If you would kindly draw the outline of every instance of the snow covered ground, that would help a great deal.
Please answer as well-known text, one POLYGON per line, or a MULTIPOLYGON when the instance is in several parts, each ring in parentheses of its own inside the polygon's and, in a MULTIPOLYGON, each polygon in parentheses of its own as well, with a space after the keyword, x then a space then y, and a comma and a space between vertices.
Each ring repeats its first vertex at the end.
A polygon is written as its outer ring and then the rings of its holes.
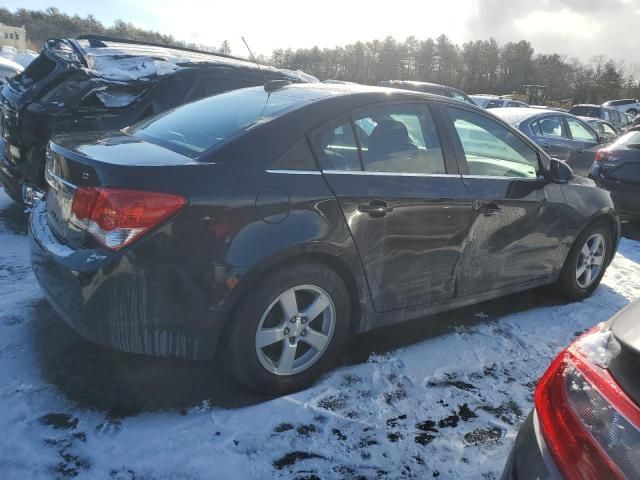
POLYGON ((338 366, 313 387, 301 393, 271 400, 253 396, 240 388, 216 362, 192 362, 150 358, 109 351, 83 341, 58 319, 43 300, 29 267, 25 215, 0 192, 0 443, 0 476, 4 479, 76 478, 118 480, 292 478, 298 479, 367 478, 498 478, 518 429, 531 407, 535 382, 553 357, 579 333, 608 317, 640 294, 640 242, 623 238, 618 254, 593 298, 571 305, 536 293, 520 294, 356 338, 338 366))

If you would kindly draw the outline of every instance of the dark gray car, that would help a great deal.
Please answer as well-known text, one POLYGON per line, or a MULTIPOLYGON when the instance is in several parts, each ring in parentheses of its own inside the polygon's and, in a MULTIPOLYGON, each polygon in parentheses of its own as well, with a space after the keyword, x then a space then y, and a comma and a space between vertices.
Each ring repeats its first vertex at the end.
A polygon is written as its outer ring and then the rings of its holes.
POLYGON ((577 175, 587 176, 596 154, 605 140, 591 126, 581 119, 571 114, 552 110, 500 108, 491 110, 491 112, 527 135, 545 150, 552 157, 563 161, 569 165, 577 175))

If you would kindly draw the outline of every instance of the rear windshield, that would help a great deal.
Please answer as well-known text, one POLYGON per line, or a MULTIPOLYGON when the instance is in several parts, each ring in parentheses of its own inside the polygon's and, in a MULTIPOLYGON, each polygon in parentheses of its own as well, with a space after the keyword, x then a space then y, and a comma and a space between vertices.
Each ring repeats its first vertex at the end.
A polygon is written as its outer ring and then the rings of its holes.
POLYGON ((41 54, 33 60, 26 68, 18 78, 22 81, 19 86, 23 90, 25 90, 46 77, 55 70, 56 63, 43 54, 41 54))
POLYGON ((597 107, 583 106, 577 106, 572 108, 569 112, 570 113, 577 116, 585 116, 597 118, 600 118, 601 109, 597 107))
POLYGON ((286 92, 267 93, 262 87, 233 91, 210 97, 184 105, 139 124, 127 130, 128 134, 165 147, 187 156, 194 158, 215 147, 219 147, 257 125, 278 117, 307 103, 307 100, 286 95, 286 92))
POLYGON ((614 145, 625 145, 630 147, 639 148, 640 146, 640 131, 632 131, 627 133, 622 136, 616 141, 614 145))

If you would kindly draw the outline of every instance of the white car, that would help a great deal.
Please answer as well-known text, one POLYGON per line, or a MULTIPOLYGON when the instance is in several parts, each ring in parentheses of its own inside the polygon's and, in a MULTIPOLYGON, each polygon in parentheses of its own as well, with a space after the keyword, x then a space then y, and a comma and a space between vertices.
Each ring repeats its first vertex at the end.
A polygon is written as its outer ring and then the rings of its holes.
POLYGON ((640 101, 637 99, 621 99, 615 100, 608 101, 602 104, 602 106, 612 108, 624 113, 626 113, 634 117, 640 114, 640 101))
POLYGON ((512 107, 517 108, 527 108, 530 106, 523 102, 517 100, 491 95, 470 95, 475 104, 481 107, 486 109, 497 108, 508 108, 512 107))

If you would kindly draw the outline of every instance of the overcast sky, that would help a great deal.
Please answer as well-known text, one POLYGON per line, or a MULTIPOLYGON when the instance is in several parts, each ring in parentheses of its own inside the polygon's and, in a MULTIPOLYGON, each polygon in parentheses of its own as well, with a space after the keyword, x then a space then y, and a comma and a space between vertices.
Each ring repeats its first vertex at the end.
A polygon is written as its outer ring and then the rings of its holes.
MULTIPOLYGON (((421 39, 445 34, 457 42, 494 37, 501 42, 524 39, 531 41, 537 52, 555 52, 586 60, 599 53, 629 63, 640 63, 640 49, 637 44, 640 24, 640 0, 417 0, 366 2, 355 0, 292 1, 288 0, 233 1, 155 0, 57 0, 54 5, 65 13, 85 15, 91 13, 108 26, 118 17, 139 26, 174 35, 177 39, 216 46, 226 39, 230 41, 235 54, 246 55, 240 36, 244 35, 256 53, 269 54, 275 48, 320 46, 326 47, 393 36, 401 40, 411 35, 421 39)), ((52 0, 20 0, 2 2, 9 9, 23 8, 42 9, 52 5, 52 0)))

